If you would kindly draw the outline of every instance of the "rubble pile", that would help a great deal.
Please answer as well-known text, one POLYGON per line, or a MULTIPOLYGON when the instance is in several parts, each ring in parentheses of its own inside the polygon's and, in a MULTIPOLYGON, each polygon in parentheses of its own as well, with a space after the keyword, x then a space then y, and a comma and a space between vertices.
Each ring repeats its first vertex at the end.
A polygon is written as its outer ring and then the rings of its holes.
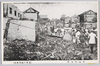
POLYGON ((89 60, 95 58, 93 57, 97 57, 94 55, 98 55, 96 54, 98 53, 90 54, 90 52, 89 48, 85 47, 84 48, 82 44, 76 44, 71 41, 66 41, 61 38, 47 36, 43 36, 45 37, 44 39, 46 40, 41 40, 41 41, 34 43, 36 42, 29 41, 22 39, 24 40, 19 40, 17 39, 9 43, 5 43, 4 46, 4 52, 5 50, 4 54, 4 58, 7 60, 89 60))
POLYGON ((66 41, 61 38, 53 37, 51 37, 47 36, 45 40, 46 41, 40 41, 42 42, 38 43, 38 47, 40 47, 36 50, 38 50, 39 53, 40 51, 40 56, 39 54, 40 60, 49 60, 47 59, 52 60, 87 60, 92 59, 91 54, 88 52, 90 52, 89 48, 84 47, 82 44, 77 44, 79 45, 72 43, 74 42, 68 41, 66 41))

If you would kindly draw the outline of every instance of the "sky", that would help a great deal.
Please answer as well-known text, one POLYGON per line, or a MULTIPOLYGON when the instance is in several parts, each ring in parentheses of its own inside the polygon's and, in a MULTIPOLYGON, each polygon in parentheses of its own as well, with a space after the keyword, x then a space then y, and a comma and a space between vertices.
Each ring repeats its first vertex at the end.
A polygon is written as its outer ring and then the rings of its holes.
POLYGON ((51 19, 54 18, 58 18, 58 20, 61 16, 61 15, 65 14, 64 15, 72 17, 70 16, 72 16, 76 14, 77 15, 78 15, 84 12, 89 10, 93 10, 95 12, 99 11, 97 9, 98 4, 97 6, 97 2, 94 2, 90 1, 92 2, 85 1, 81 2, 83 1, 77 2, 72 2, 69 1, 65 2, 22 2, 14 3, 15 7, 16 5, 21 12, 22 10, 22 12, 31 7, 40 12, 38 13, 41 15, 45 15, 49 16, 47 17, 51 19))

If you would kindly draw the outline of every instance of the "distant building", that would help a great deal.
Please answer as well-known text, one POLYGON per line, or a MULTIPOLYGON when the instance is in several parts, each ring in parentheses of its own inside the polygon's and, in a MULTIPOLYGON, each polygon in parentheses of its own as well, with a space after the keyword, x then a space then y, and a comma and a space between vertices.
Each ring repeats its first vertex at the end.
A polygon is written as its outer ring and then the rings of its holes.
POLYGON ((20 10, 14 5, 10 3, 3 3, 3 16, 6 17, 16 19, 20 19, 22 16, 22 14, 20 10))
POLYGON ((94 28, 98 27, 96 26, 97 18, 97 13, 91 10, 87 11, 82 13, 83 14, 78 15, 80 18, 80 22, 81 26, 82 26, 86 28, 96 27, 94 28))
POLYGON ((32 20, 38 20, 39 14, 39 12, 31 7, 30 8, 24 11, 23 14, 23 18, 29 19, 32 20))

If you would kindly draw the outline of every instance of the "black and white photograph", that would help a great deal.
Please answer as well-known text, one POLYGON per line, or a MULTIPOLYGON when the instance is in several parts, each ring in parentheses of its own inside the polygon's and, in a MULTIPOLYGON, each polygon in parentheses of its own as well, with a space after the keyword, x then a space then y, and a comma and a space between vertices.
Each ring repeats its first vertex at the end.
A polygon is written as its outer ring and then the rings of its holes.
POLYGON ((2 2, 1 6, 2 8, 2 58, 3 64, 16 63, 18 61, 30 61, 29 63, 31 63, 31 61, 38 61, 45 62, 45 61, 49 62, 53 61, 53 62, 57 61, 59 64, 59 60, 60 61, 68 63, 65 61, 82 61, 86 63, 99 63, 99 28, 98 5, 98 1, 30 1, 32 2, 25 1, 19 2, 21 1, 16 1, 14 2, 2 2), (15 61, 17 61, 16 62, 12 62, 15 61))

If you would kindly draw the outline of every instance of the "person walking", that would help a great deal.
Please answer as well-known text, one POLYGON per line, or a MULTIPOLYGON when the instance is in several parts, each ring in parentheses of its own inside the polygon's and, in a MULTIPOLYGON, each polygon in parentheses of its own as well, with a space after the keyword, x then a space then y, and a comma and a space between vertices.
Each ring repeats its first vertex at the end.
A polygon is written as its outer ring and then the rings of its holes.
POLYGON ((89 45, 91 53, 93 53, 94 49, 94 47, 96 44, 96 38, 97 38, 95 33, 92 31, 91 31, 89 35, 89 45))
POLYGON ((84 32, 81 31, 81 33, 79 37, 80 43, 83 47, 84 49, 85 47, 85 42, 86 40, 84 32))

